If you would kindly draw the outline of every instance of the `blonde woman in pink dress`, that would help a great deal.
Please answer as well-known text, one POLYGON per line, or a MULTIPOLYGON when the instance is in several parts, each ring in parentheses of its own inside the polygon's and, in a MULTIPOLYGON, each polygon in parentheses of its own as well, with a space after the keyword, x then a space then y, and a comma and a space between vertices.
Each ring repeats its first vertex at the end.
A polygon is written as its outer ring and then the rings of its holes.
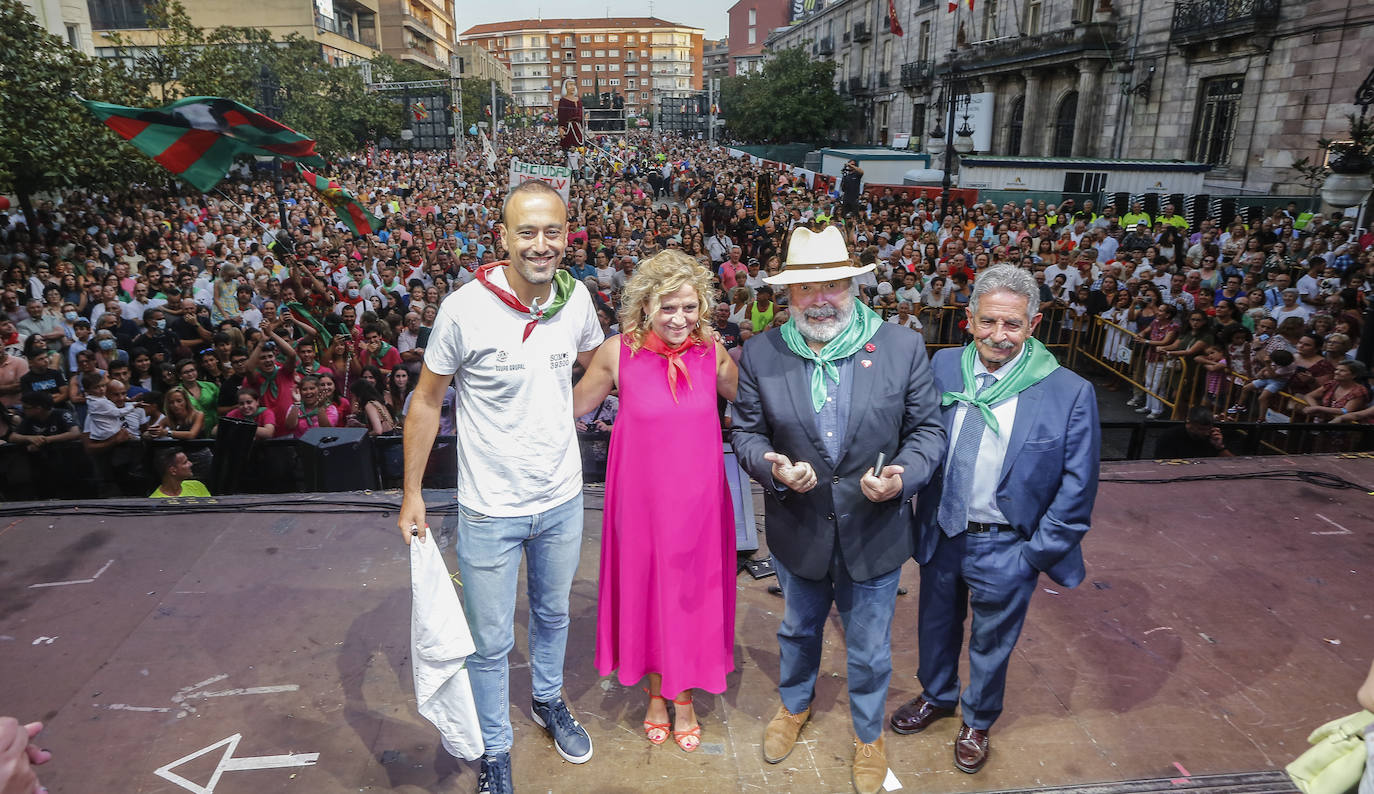
POLYGON ((619 412, 612 429, 607 470, 599 586, 596 667, 602 676, 617 670, 620 682, 629 687, 647 678, 648 704, 642 726, 649 741, 658 746, 671 735, 682 750, 691 752, 701 744, 701 729, 691 702, 694 688, 721 694, 732 671, 735 588, 734 516, 724 472, 717 396, 734 399, 739 375, 732 359, 713 336, 710 273, 689 256, 671 248, 640 263, 622 293, 621 333, 604 341, 574 392, 574 415, 593 411, 613 388, 618 388, 619 412), (674 702, 674 720, 669 722, 667 699, 674 702))

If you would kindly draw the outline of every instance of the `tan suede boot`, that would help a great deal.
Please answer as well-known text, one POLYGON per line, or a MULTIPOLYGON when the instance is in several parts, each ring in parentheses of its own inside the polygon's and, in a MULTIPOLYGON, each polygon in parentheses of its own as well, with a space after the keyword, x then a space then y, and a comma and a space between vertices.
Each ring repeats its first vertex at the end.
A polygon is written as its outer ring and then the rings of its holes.
POLYGON ((859 794, 877 794, 881 792, 888 769, 883 737, 879 736, 875 742, 871 744, 861 743, 856 736, 852 778, 855 789, 859 794))
POLYGON ((765 729, 763 745, 764 759, 771 764, 779 763, 790 754, 801 730, 810 717, 810 707, 797 714, 790 713, 785 706, 780 705, 777 712, 765 729))

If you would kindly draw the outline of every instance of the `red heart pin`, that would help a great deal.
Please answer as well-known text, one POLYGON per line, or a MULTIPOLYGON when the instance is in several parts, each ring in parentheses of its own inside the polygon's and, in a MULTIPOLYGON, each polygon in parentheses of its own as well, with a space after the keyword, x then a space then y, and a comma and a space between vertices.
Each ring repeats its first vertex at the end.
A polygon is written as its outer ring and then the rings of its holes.
POLYGON ((876 346, 872 343, 867 343, 865 347, 866 352, 872 353, 876 351, 876 346))

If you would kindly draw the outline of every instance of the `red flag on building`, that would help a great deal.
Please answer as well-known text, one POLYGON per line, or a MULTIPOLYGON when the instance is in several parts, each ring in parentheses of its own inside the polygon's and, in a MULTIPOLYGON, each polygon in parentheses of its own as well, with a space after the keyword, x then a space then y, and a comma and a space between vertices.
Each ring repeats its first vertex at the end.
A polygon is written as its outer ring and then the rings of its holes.
POLYGON ((428 118, 428 112, 422 101, 416 101, 411 108, 416 121, 422 121, 428 118))
POLYGON ((894 35, 900 37, 905 34, 901 26, 895 4, 895 0, 888 0, 888 12, 890 32, 894 35))

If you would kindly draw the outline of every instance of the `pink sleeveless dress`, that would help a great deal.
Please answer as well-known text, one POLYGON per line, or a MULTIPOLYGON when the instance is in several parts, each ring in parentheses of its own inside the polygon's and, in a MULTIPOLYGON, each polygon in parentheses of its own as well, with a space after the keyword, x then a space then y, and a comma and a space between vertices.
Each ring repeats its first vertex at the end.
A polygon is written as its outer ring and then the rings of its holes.
POLYGON ((605 494, 599 588, 596 665, 601 676, 617 670, 621 684, 632 687, 648 673, 662 674, 662 691, 667 698, 692 687, 721 694, 733 665, 735 582, 734 516, 724 472, 720 426, 717 411, 715 348, 699 345, 682 354, 692 385, 679 375, 676 403, 668 386, 666 358, 644 349, 632 354, 627 344, 620 344, 619 411, 611 434, 605 494))

